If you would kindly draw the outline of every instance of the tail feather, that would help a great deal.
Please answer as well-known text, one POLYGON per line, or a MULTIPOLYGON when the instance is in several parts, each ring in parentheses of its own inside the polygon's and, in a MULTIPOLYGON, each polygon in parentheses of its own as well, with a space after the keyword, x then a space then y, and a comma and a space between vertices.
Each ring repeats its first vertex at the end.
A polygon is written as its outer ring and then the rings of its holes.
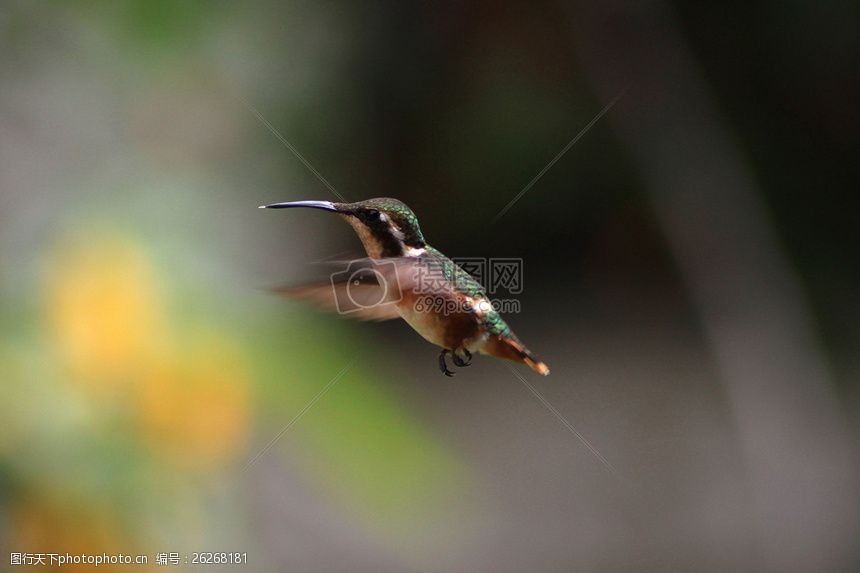
POLYGON ((502 358, 524 363, 536 372, 544 376, 548 375, 550 371, 547 365, 538 358, 530 351, 517 339, 504 337, 498 337, 495 344, 490 345, 489 354, 502 358))
POLYGON ((523 361, 531 368, 536 372, 546 377, 550 372, 550 371, 547 365, 531 353, 527 351, 523 356, 523 361))

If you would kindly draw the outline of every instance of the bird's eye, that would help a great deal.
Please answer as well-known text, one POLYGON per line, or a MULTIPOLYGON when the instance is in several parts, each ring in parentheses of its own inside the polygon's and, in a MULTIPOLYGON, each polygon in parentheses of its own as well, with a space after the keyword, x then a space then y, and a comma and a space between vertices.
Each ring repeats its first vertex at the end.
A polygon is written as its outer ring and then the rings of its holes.
POLYGON ((380 213, 378 210, 374 209, 370 209, 366 211, 366 217, 370 220, 379 220, 380 218, 380 213))

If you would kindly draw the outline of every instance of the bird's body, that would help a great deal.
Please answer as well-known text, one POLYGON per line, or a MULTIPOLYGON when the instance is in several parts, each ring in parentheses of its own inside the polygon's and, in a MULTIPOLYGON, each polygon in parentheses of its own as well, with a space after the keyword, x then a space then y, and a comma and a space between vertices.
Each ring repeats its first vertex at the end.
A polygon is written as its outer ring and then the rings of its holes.
POLYGON ((520 342, 493 306, 481 284, 453 261, 425 242, 414 213, 398 199, 380 198, 354 203, 334 203, 319 201, 298 201, 264 206, 270 208, 309 207, 337 212, 355 229, 368 255, 368 259, 352 261, 345 272, 332 274, 332 281, 326 285, 281 289, 284 294, 313 301, 322 306, 366 320, 384 320, 401 317, 425 339, 443 349, 439 357, 440 368, 447 375, 452 375, 444 360, 449 352, 456 366, 468 366, 472 353, 480 353, 524 363, 545 376, 550 370, 520 342))

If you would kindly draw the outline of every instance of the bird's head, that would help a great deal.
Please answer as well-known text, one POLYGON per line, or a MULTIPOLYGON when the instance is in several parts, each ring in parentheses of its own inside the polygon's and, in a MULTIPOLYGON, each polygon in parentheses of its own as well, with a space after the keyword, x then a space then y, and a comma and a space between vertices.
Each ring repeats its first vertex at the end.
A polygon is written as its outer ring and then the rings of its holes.
POLYGON ((420 229, 417 218, 410 208, 401 201, 391 198, 374 198, 354 203, 337 203, 326 201, 299 201, 279 203, 261 206, 261 208, 315 208, 340 214, 355 229, 365 248, 369 257, 374 258, 414 256, 424 251, 426 243, 420 229))

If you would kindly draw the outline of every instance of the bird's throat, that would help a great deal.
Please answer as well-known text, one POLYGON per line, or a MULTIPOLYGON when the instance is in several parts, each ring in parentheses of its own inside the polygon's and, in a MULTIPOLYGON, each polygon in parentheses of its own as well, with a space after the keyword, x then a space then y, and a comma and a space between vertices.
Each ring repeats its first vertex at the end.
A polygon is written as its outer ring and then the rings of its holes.
POLYGON ((404 243, 401 237, 398 237, 394 230, 387 226, 381 226, 378 228, 370 228, 354 216, 346 215, 341 216, 352 226, 362 243, 367 253, 368 257, 376 259, 380 258, 397 257, 403 257, 406 253, 407 247, 404 243))

